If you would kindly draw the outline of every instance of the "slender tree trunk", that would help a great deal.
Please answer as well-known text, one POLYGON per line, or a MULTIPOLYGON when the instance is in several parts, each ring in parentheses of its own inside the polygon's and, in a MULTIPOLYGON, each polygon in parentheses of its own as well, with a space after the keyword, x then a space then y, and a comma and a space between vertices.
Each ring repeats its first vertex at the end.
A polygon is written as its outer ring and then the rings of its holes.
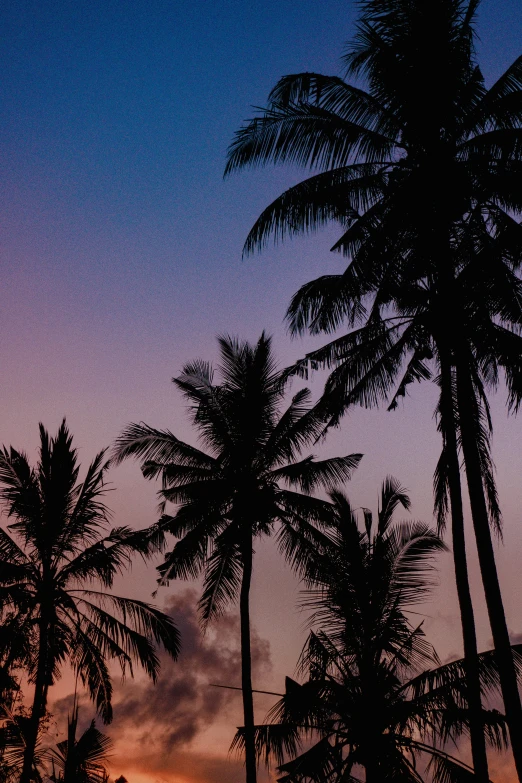
POLYGON ((485 496, 479 451, 476 437, 475 426, 478 411, 474 388, 467 364, 460 360, 457 366, 457 394, 462 446, 475 535, 481 572, 502 692, 511 743, 518 778, 522 783, 522 712, 516 673, 497 571, 489 521, 489 515, 485 496))
POLYGON ((447 459, 448 479, 450 500, 452 543, 455 577, 460 613, 463 639, 467 702, 470 715, 470 735, 473 765, 477 781, 488 783, 489 779, 488 764, 483 722, 476 631, 467 564, 460 470, 454 408, 452 367, 449 359, 439 350, 441 367, 441 427, 447 459))
POLYGON ((45 712, 47 700, 48 686, 48 624, 41 619, 39 631, 39 650, 33 702, 26 735, 24 757, 20 783, 30 783, 33 779, 34 760, 40 722, 45 712))
POLYGON ((250 532, 245 536, 243 543, 243 570, 240 597, 241 662, 242 672, 242 691, 244 718, 246 783, 256 783, 257 769, 255 747, 255 729, 253 700, 251 662, 250 621, 250 611, 249 598, 252 573, 253 548, 252 536, 250 532))

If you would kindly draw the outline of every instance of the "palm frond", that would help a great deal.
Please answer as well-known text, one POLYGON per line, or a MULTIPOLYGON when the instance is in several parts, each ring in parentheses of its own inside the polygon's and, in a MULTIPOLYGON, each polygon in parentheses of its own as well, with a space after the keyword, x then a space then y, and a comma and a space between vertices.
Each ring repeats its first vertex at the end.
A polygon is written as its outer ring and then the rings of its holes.
POLYGON ((380 535, 384 534, 387 530, 392 521, 393 515, 398 506, 402 506, 405 510, 409 510, 411 506, 410 499, 405 488, 401 485, 399 481, 392 476, 388 476, 383 483, 381 490, 380 505, 378 515, 378 531, 380 535))
POLYGON ((172 618, 152 605, 140 600, 128 598, 98 591, 83 589, 77 599, 86 609, 96 627, 107 634, 126 650, 129 656, 135 657, 151 677, 155 679, 157 672, 157 658, 154 651, 155 645, 162 646, 172 659, 177 659, 180 648, 180 634, 172 618), (102 607, 109 607, 121 616, 121 621, 102 607), (96 599, 96 604, 88 599, 96 599))
POLYGON ((61 557, 64 553, 74 552, 76 547, 81 546, 98 535, 100 528, 104 527, 109 522, 110 514, 109 510, 102 499, 109 488, 106 482, 106 474, 110 465, 109 461, 105 461, 106 449, 98 453, 88 468, 85 480, 75 489, 75 502, 58 537, 57 546, 57 552, 61 557))
POLYGON ((272 471, 272 476, 277 479, 283 479, 290 487, 297 486, 304 493, 311 493, 319 487, 329 489, 342 484, 350 480, 352 474, 359 464, 362 458, 363 454, 351 454, 344 457, 332 458, 319 461, 314 460, 312 455, 303 460, 272 471))
POLYGON ((117 439, 113 450, 112 457, 114 464, 119 464, 125 459, 131 457, 139 460, 143 463, 148 462, 165 464, 174 463, 184 466, 210 468, 215 464, 213 458, 196 448, 179 440, 167 430, 158 430, 141 423, 129 425, 117 439))
POLYGON ((423 600, 426 594, 434 584, 431 576, 434 572, 433 559, 435 553, 448 550, 446 546, 436 533, 429 528, 426 524, 417 522, 403 522, 395 529, 390 532, 390 549, 393 554, 393 575, 390 587, 392 591, 404 605, 412 605, 423 600))
MULTIPOLYGON (((263 761, 268 769, 271 765, 272 757, 278 765, 283 762, 285 756, 295 754, 300 744, 298 729, 294 726, 287 726, 282 724, 255 725, 255 739, 256 755, 259 761, 263 761)), ((244 728, 239 728, 232 742, 230 750, 243 754, 245 745, 244 728)))
POLYGON ((291 334, 295 335, 304 333, 308 331, 312 334, 329 333, 333 332, 345 323, 350 326, 363 319, 367 312, 362 301, 371 288, 367 280, 361 280, 357 274, 355 266, 350 265, 344 275, 326 275, 303 285, 292 298, 286 316, 291 334))
POLYGON ((381 164, 378 162, 370 164, 357 164, 345 166, 317 174, 290 188, 265 208, 254 224, 247 237, 243 250, 244 255, 249 255, 266 247, 270 238, 277 244, 297 234, 312 233, 333 222, 344 228, 355 221, 382 198, 386 183, 386 175, 381 164))
POLYGON ((226 529, 215 539, 211 556, 206 560, 203 592, 199 603, 199 607, 205 624, 209 621, 222 614, 228 604, 236 598, 241 582, 243 567, 242 560, 237 538, 237 531, 231 526, 226 529))
POLYGON ((272 104, 259 116, 251 120, 236 132, 234 141, 229 148, 225 175, 236 169, 271 163, 290 163, 309 168, 331 169, 361 161, 370 162, 388 160, 397 146, 397 140, 343 118, 339 114, 314 104, 301 102, 296 104, 272 104))
MULTIPOLYGON (((99 642, 100 634, 91 635, 89 624, 84 631, 81 624, 75 622, 75 630, 74 643, 72 647, 71 664, 77 672, 81 682, 86 687, 90 697, 94 703, 99 714, 105 724, 111 723, 113 717, 112 704, 112 695, 113 691, 111 679, 104 654, 105 650, 100 648, 99 642)), ((119 660, 124 652, 117 649, 111 651, 119 660)))

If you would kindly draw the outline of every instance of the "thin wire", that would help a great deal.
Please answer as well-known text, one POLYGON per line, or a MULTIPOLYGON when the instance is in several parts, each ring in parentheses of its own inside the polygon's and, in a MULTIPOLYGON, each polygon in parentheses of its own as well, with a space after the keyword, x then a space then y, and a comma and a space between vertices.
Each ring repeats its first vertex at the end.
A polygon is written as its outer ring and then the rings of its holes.
MULTIPOLYGON (((277 696, 282 697, 285 695, 283 694, 269 691, 252 689, 252 693, 257 693, 277 696)), ((209 684, 210 687, 214 687, 242 691, 241 687, 234 686, 230 686, 218 684, 209 684)))

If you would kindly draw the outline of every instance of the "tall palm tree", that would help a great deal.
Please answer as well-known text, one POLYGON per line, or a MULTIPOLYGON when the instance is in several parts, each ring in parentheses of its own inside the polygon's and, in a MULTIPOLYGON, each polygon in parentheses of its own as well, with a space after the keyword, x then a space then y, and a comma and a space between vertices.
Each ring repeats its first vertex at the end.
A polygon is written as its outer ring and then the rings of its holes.
MULTIPOLYGON (((264 211, 247 238, 246 251, 261 247, 273 233, 277 238, 316 228, 334 219, 345 230, 334 247, 351 258, 345 274, 324 277, 304 286, 294 300, 290 313, 295 330, 333 331, 342 324, 381 322, 384 309, 392 331, 394 308, 408 294, 401 316, 413 307, 410 293, 428 287, 432 319, 430 326, 439 361, 441 389, 441 424, 452 514, 453 544, 470 691, 475 691, 475 708, 479 711, 477 675, 472 670, 477 648, 466 565, 457 445, 462 445, 485 593, 502 679, 502 689, 518 773, 522 780, 522 715, 489 529, 488 500, 495 499, 487 453, 476 445, 487 446, 480 423, 487 412, 480 367, 464 332, 465 316, 459 299, 464 278, 457 282, 462 256, 468 259, 480 247, 481 263, 468 264, 468 281, 472 287, 484 272, 496 290, 487 292, 489 318, 473 345, 483 338, 482 353, 488 353, 488 371, 496 364, 506 371, 513 404, 520 400, 520 326, 522 322, 522 296, 517 272, 521 256, 521 229, 512 216, 522 211, 522 194, 517 184, 522 170, 522 57, 487 91, 474 54, 474 20, 478 1, 442 0, 432 5, 413 0, 370 0, 361 4, 362 13, 354 43, 346 57, 347 75, 366 78, 366 90, 339 78, 307 73, 284 77, 271 93, 267 110, 239 131, 230 152, 227 170, 274 161, 299 163, 320 172, 287 191, 264 211)), ((425 360, 432 354, 414 350, 419 335, 412 328, 383 359, 372 392, 379 394, 379 382, 389 389, 388 368, 408 341, 413 355, 399 390, 403 392, 407 382, 426 378, 425 360)), ((478 727, 472 731, 474 765, 482 780, 487 780, 487 759, 478 727)))
MULTIPOLYGON (((475 778, 471 768, 447 752, 447 742, 458 741, 469 727, 463 660, 441 666, 436 653, 423 634, 422 624, 413 626, 406 615, 426 598, 432 582, 433 557, 445 545, 424 523, 393 523, 394 511, 400 506, 409 508, 409 498, 396 480, 388 478, 382 486, 380 507, 376 525, 369 510, 363 509, 364 523, 361 527, 346 496, 338 491, 331 494, 336 520, 329 533, 330 544, 308 563, 307 578, 313 585, 304 602, 314 613, 312 620, 320 630, 311 633, 301 656, 300 670, 306 675, 303 685, 287 677, 284 696, 271 712, 271 723, 257 727, 257 748, 267 761, 274 757, 284 775, 281 780, 296 783, 306 780, 316 783, 358 781, 357 768, 364 768, 366 782, 400 780, 406 783, 418 783, 423 779, 421 759, 433 779, 450 783, 475 778), (308 748, 301 752, 303 739, 308 748)), ((496 711, 483 710, 483 722, 490 742, 499 749, 507 744, 505 718, 496 711)), ((477 657, 481 686, 485 693, 498 686, 498 672, 492 650, 477 657)), ((513 651, 520 671, 522 646, 513 651)), ((242 732, 236 734, 235 745, 242 744, 242 732)))
POLYGON ((105 503, 107 462, 102 451, 94 458, 82 482, 78 480, 80 466, 65 420, 53 439, 40 424, 40 447, 37 467, 31 467, 27 456, 11 447, 0 450, 0 498, 11 522, 0 530, 0 613, 3 618, 16 614, 23 625, 30 645, 30 653, 25 663, 30 679, 34 684, 33 702, 25 738, 24 760, 20 783, 30 783, 39 726, 46 709, 48 690, 59 675, 65 662, 70 662, 90 694, 105 722, 111 721, 111 680, 107 664, 108 659, 119 662, 123 676, 137 661, 154 680, 160 667, 156 647, 159 643, 175 659, 179 650, 179 633, 170 617, 145 602, 111 594, 114 578, 128 567, 134 554, 147 558, 157 548, 151 537, 122 526, 105 532, 109 516, 105 503))
POLYGON ((221 358, 219 367, 220 381, 215 383, 213 369, 208 363, 199 361, 186 365, 174 382, 189 402, 191 420, 207 451, 202 451, 177 439, 171 432, 156 430, 143 424, 129 426, 118 439, 115 449, 116 462, 131 457, 139 459, 145 476, 151 479, 161 476, 163 484, 160 494, 163 501, 178 504, 175 516, 164 515, 158 525, 179 539, 159 570, 163 579, 194 578, 204 572, 204 588, 200 606, 204 621, 212 620, 239 591, 246 771, 247 783, 255 783, 254 717, 251 672, 249 599, 253 564, 253 545, 260 538, 275 534, 282 554, 298 570, 304 566, 311 553, 324 537, 320 529, 328 524, 330 505, 307 494, 319 487, 332 485, 348 479, 362 456, 358 454, 318 461, 311 456, 299 459, 300 452, 316 439, 324 423, 310 407, 310 392, 304 388, 294 396, 288 408, 281 412, 285 389, 284 375, 275 368, 270 339, 263 334, 255 345, 225 337, 219 339, 221 358))
MULTIPOLYGON (((496 386, 500 372, 504 369, 514 406, 518 405, 520 390, 520 353, 522 346, 516 323, 506 323, 506 298, 502 280, 498 285, 498 271, 484 263, 485 250, 470 255, 460 254, 454 289, 459 305, 455 307, 453 323, 459 319, 459 329, 452 335, 440 327, 443 318, 441 298, 434 284, 428 281, 419 286, 412 285, 395 300, 392 314, 382 286, 372 312, 365 325, 313 352, 298 367, 301 372, 311 365, 335 368, 328 379, 322 404, 335 424, 351 403, 370 407, 385 399, 393 409, 410 383, 435 377, 441 390, 437 412, 444 448, 435 474, 436 501, 441 529, 449 505, 451 509, 455 574, 463 627, 464 648, 468 662, 471 714, 481 711, 477 695, 476 638, 467 572, 458 447, 463 448, 477 541, 480 551, 484 583, 489 586, 488 607, 497 642, 509 642, 504 616, 495 614, 495 607, 501 599, 490 536, 488 516, 500 534, 500 514, 489 447, 490 421, 486 389, 496 386), (475 463, 471 462, 470 445, 475 455, 475 463), (466 421, 467 433, 462 430, 466 421)), ((502 660, 503 693, 512 725, 516 725, 516 706, 510 698, 510 685, 516 682, 510 650, 498 643, 496 652, 502 660)), ((323 323, 335 308, 335 302, 324 300, 323 323)), ((519 297, 520 283, 513 287, 513 298, 519 297)), ((481 732, 477 722, 475 737, 481 732)), ((294 306, 299 307, 296 296, 294 306)))

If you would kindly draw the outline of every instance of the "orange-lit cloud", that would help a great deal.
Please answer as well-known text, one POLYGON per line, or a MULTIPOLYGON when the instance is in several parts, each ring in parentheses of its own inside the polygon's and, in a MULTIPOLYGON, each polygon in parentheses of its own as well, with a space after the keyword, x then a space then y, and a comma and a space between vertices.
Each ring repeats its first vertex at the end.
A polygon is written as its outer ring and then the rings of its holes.
MULTIPOLYGON (((190 589, 167 599, 166 611, 173 616, 182 634, 182 652, 177 663, 161 655, 162 669, 156 685, 142 677, 114 685, 114 723, 106 729, 115 742, 115 751, 111 761, 112 775, 123 774, 133 783, 197 781, 201 783, 231 783, 242 780, 242 762, 238 759, 227 755, 236 725, 241 724, 241 700, 238 691, 212 687, 213 683, 240 686, 239 619, 235 611, 219 619, 203 635, 196 616, 197 593, 190 589)), ((255 676, 261 676, 271 669, 269 643, 261 640, 254 631, 252 635, 253 669, 255 676)), ((69 695, 54 703, 51 708, 58 726, 64 726, 73 696, 69 695)), ((85 703, 84 716, 90 714, 85 703)))

